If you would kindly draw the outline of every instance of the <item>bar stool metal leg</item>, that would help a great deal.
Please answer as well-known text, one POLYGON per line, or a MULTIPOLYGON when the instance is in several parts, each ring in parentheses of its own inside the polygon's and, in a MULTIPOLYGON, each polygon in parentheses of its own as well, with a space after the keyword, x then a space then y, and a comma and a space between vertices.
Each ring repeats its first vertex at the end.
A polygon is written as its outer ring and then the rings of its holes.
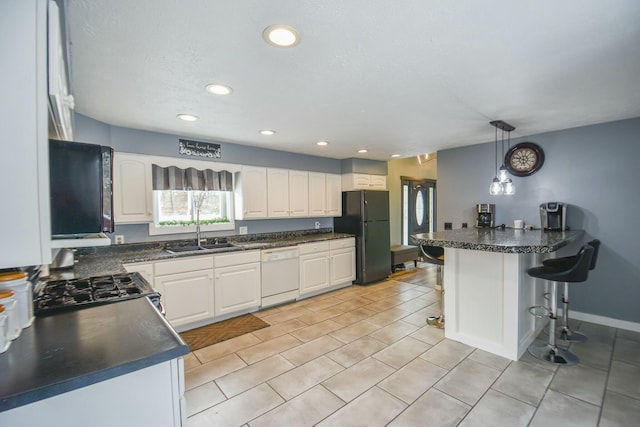
MULTIPOLYGON (((531 355, 539 359, 545 360, 553 363, 567 365, 576 365, 580 359, 572 353, 566 350, 557 347, 555 333, 550 333, 548 343, 544 344, 535 342, 529 346, 528 350, 531 355)), ((555 332, 557 315, 557 282, 551 280, 549 323, 549 330, 555 332)))
POLYGON ((581 333, 576 331, 572 331, 569 327, 569 319, 568 315, 569 309, 569 286, 568 282, 564 282, 564 291, 562 299, 563 305, 563 314, 562 319, 563 323, 560 328, 559 335, 560 339, 570 342, 583 342, 587 341, 587 336, 581 333))
POLYGON ((438 282, 435 288, 440 294, 440 316, 429 316, 426 321, 428 325, 443 329, 445 320, 444 315, 444 297, 443 274, 443 268, 441 265, 437 265, 437 272, 438 282))

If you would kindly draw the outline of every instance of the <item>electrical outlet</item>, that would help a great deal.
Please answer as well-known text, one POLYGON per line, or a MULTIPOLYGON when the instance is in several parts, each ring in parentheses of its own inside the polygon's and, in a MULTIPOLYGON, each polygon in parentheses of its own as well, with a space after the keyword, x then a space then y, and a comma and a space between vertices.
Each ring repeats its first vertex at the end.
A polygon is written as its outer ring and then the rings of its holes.
POLYGON ((125 241, 124 236, 125 235, 116 235, 115 238, 115 244, 124 244, 125 241))
POLYGON ((320 223, 321 222, 317 221, 315 223, 315 229, 319 229, 320 227, 320 223))
POLYGON ((239 233, 240 235, 244 235, 248 234, 248 227, 246 226, 240 226, 239 229, 239 233))

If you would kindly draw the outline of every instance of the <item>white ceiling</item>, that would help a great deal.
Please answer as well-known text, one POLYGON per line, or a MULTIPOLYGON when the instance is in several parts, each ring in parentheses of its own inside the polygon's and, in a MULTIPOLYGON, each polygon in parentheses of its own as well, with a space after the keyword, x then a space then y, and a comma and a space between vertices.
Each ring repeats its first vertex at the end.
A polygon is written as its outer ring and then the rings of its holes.
POLYGON ((355 157, 384 160, 397 153, 404 157, 493 140, 495 130, 487 122, 499 118, 515 126, 514 137, 640 116, 640 0, 441 1, 417 0, 66 0, 71 56, 72 89, 78 112, 108 124, 340 159, 355 157), (287 24, 300 31, 301 44, 289 49, 272 47, 262 40, 262 30, 271 24, 287 24), (210 95, 203 88, 213 82, 228 84, 235 92, 225 97, 210 95), (182 122, 175 115, 187 112, 201 117, 198 122, 182 122), (277 134, 266 138, 257 132, 265 128, 277 130, 277 134), (329 140, 329 147, 317 147, 317 140, 329 140), (369 150, 367 154, 355 153, 361 147, 369 150))

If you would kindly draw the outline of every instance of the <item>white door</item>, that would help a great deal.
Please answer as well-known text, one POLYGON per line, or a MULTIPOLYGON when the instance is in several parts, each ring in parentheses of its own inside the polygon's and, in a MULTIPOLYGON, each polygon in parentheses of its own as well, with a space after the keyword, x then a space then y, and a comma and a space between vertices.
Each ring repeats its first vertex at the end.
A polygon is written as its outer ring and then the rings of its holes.
POLYGON ((300 256, 300 294, 302 295, 314 292, 330 286, 330 267, 329 252, 321 252, 319 253, 310 254, 300 256))
POLYGON ((305 171, 301 171, 289 170, 289 215, 293 217, 305 217, 309 215, 309 173, 305 171))
POLYGON ((146 156, 116 152, 114 156, 113 199, 114 198, 114 221, 119 224, 126 223, 136 223, 149 222, 153 221, 152 183, 151 168, 146 156))
POLYGON ((259 262, 254 263, 218 268, 215 269, 215 315, 219 316, 243 310, 259 307, 261 302, 260 287, 261 279, 259 262))
POLYGON ((236 214, 238 219, 267 218, 267 181, 266 168, 260 167, 243 166, 238 181, 238 188, 240 189, 236 194, 236 203, 237 209, 236 214))
POLYGON ((161 300, 166 312, 166 319, 175 327, 203 320, 214 319, 214 295, 213 270, 200 270, 191 272, 166 275, 156 277, 155 284, 156 289, 161 293, 161 300))
POLYGON ((308 193, 309 199, 309 216, 325 216, 326 206, 326 195, 327 191, 326 186, 326 178, 324 173, 309 172, 309 189, 308 193))
POLYGON ((349 283, 355 280, 355 247, 340 249, 331 251, 331 285, 335 285, 349 283))
POLYGON ((280 217, 289 217, 289 170, 268 168, 267 171, 267 194, 268 216, 277 218, 280 217))
POLYGON ((326 174, 326 208, 325 215, 330 216, 342 216, 342 200, 341 179, 341 175, 331 174, 326 174))

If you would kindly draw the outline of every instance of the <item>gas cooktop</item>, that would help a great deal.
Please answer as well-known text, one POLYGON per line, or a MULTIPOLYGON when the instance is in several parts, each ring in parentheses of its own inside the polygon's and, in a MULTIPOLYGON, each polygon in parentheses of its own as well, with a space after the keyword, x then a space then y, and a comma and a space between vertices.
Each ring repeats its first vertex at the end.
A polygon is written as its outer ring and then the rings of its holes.
POLYGON ((160 296, 139 273, 127 273, 123 274, 94 277, 83 279, 57 280, 42 283, 37 287, 34 297, 34 313, 37 317, 62 311, 74 310, 141 297, 148 297, 159 300, 160 296))

